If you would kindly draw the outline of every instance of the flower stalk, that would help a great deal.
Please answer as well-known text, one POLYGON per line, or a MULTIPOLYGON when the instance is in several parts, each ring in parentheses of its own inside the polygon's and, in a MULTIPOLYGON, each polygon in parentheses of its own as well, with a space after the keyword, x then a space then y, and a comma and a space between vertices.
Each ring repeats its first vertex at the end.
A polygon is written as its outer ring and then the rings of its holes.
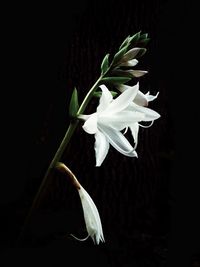
MULTIPOLYGON (((63 154, 67 146, 70 141, 73 134, 79 123, 79 119, 76 119, 71 121, 64 137, 61 142, 61 143, 56 152, 47 170, 38 190, 35 196, 28 214, 25 219, 25 222, 20 233, 17 243, 21 242, 25 234, 26 228, 29 222, 34 211, 40 204, 40 202, 42 198, 46 191, 48 182, 49 182, 51 171, 55 168, 56 164, 60 161, 63 154)), ((78 110, 77 115, 83 113, 94 94, 96 90, 101 82, 103 75, 101 75, 88 92, 78 110)))

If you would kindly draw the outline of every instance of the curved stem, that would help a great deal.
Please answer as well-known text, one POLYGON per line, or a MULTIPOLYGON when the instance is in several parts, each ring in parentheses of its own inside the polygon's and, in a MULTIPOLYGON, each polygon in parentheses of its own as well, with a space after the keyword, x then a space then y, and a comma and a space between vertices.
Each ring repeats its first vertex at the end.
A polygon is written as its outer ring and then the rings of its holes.
POLYGON ((88 92, 81 105, 77 113, 77 116, 85 111, 85 109, 87 106, 93 95, 93 94, 98 87, 102 78, 104 77, 102 76, 101 75, 92 87, 88 92))
MULTIPOLYGON (((34 198, 32 205, 26 218, 21 232, 18 239, 18 243, 21 241, 25 233, 26 228, 29 221, 33 212, 39 205, 42 195, 44 194, 47 182, 50 176, 49 176, 52 170, 60 160, 75 130, 78 125, 79 121, 77 120, 73 120, 75 121, 71 122, 62 141, 49 166, 42 181, 38 190, 34 198)), ((93 94, 98 87, 101 80, 103 76, 100 76, 93 86, 92 87, 88 92, 83 101, 77 113, 77 115, 83 113, 93 95, 93 94)))

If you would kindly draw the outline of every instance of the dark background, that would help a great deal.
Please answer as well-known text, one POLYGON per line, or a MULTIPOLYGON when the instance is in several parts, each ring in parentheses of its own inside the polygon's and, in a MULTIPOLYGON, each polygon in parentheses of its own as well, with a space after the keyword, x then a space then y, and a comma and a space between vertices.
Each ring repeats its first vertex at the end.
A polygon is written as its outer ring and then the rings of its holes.
POLYGON ((63 5, 12 4, 4 9, 6 15, 2 23, 5 36, 2 43, 6 45, 2 50, 5 61, 3 77, 5 81, 2 90, 2 168, 0 192, 1 206, 1 266, 11 266, 15 263, 25 266, 74 266, 80 262, 93 266, 193 266, 199 257, 199 231, 198 140, 198 87, 196 66, 198 51, 197 10, 192 1, 186 1, 179 4, 172 1, 126 1, 117 3, 113 0, 97 2, 86 0, 63 5), (93 136, 89 136, 79 127, 73 137, 68 150, 63 156, 63 161, 74 171, 81 183, 94 199, 101 215, 106 243, 95 247, 90 239, 83 243, 69 238, 69 232, 81 237, 86 235, 80 201, 77 194, 65 178, 55 173, 42 202, 31 221, 24 240, 16 246, 16 241, 26 215, 43 176, 62 139, 69 124, 68 106, 73 87, 77 87, 81 100, 98 77, 102 59, 106 53, 114 53, 125 37, 139 31, 148 32, 151 40, 148 46, 148 51, 140 61, 140 66, 150 72, 141 81, 141 89, 145 92, 149 90, 153 94, 160 92, 158 99, 151 103, 151 107, 162 115, 150 129, 141 129, 139 134, 138 159, 127 158, 111 148, 106 159, 100 168, 96 168, 93 145, 94 141, 93 136))

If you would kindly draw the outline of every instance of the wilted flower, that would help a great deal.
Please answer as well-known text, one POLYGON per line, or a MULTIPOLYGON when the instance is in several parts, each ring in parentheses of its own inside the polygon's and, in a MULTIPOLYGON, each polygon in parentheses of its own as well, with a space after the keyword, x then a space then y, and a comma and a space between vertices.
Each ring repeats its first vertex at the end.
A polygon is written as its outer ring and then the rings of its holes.
POLYGON ((83 188, 75 176, 67 166, 63 163, 59 162, 56 167, 57 169, 67 175, 70 179, 72 183, 76 188, 78 191, 80 198, 83 210, 84 218, 86 227, 88 234, 87 238, 81 239, 78 238, 72 234, 70 235, 72 236, 76 239, 80 241, 84 241, 85 240, 90 236, 95 244, 99 244, 101 240, 103 242, 105 242, 103 233, 102 226, 98 210, 92 199, 85 189, 83 188))
POLYGON ((81 186, 80 185, 80 189, 78 189, 82 205, 84 216, 86 227, 88 234, 88 236, 90 236, 95 244, 99 244, 100 241, 104 242, 105 241, 104 238, 101 221, 100 218, 99 213, 92 199, 85 189, 81 186))

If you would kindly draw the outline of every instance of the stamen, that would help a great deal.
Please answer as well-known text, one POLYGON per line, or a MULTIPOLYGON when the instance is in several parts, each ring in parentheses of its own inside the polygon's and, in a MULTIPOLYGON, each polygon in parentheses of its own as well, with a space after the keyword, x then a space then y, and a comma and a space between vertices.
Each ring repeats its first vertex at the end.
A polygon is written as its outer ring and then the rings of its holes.
POLYGON ((127 132, 128 130, 128 127, 126 127, 123 133, 124 136, 127 132))
POLYGON ((79 241, 86 241, 88 239, 89 235, 86 235, 88 236, 82 239, 78 238, 72 234, 70 234, 73 238, 79 241))
POLYGON ((148 128, 151 127, 154 121, 151 121, 150 125, 144 125, 140 124, 138 125, 144 128, 148 128))

